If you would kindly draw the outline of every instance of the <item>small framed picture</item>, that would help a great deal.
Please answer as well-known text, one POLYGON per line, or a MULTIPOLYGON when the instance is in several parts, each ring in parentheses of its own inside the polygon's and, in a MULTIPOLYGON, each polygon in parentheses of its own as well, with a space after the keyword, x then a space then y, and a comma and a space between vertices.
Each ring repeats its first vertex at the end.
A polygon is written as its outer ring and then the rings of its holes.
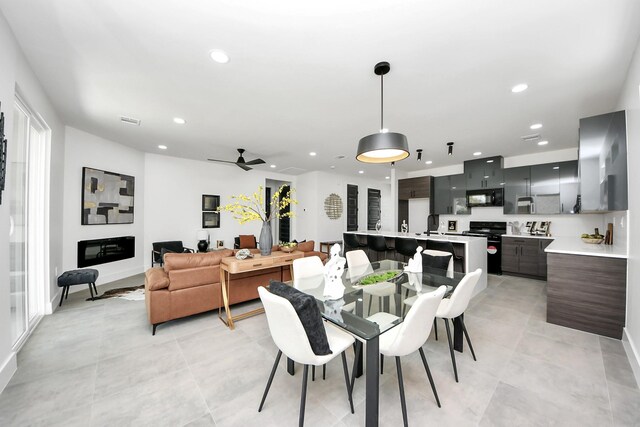
POLYGON ((526 225, 525 229, 528 234, 532 234, 535 232, 536 226, 536 222, 534 221, 529 221, 525 223, 527 224, 526 225))
POLYGON ((210 212, 214 211, 219 207, 220 203, 220 196, 216 195, 202 195, 202 211, 210 212))
POLYGON ((449 220, 448 223, 448 230, 449 232, 453 232, 457 231, 457 220, 449 220))
POLYGON ((216 247, 219 248, 223 248, 224 246, 224 241, 222 240, 217 240, 216 243, 216 247))
POLYGON ((220 228, 220 213, 218 212, 202 212, 202 228, 220 228))

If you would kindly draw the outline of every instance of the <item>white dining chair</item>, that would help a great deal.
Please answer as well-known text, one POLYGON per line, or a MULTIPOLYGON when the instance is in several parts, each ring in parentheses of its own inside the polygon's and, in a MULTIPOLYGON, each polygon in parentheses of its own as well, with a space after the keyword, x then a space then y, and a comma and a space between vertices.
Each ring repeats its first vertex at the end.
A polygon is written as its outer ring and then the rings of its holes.
POLYGON ((309 256, 311 257, 298 258, 293 260, 293 273, 294 281, 299 278, 302 279, 319 275, 322 275, 324 266, 321 259, 317 256, 309 256))
MULTIPOLYGON (((436 312, 446 291, 446 286, 440 286, 436 291, 418 295, 414 303, 401 324, 385 332, 380 336, 379 343, 381 358, 385 356, 395 357, 399 389, 404 426, 408 425, 404 387, 401 364, 401 357, 411 354, 417 350, 419 352, 438 407, 441 407, 435 384, 422 346, 427 342, 436 312)), ((379 312, 371 316, 368 320, 384 324, 392 320, 388 314, 381 316, 379 312)))
MULTIPOLYGON (((362 250, 354 250, 346 253, 346 257, 349 277, 352 282, 374 272, 373 268, 366 253, 362 250)), ((367 313, 370 315, 373 297, 378 297, 380 309, 382 306, 382 298, 392 296, 395 292, 396 288, 395 284, 389 283, 378 284, 365 286, 362 289, 364 293, 369 295, 369 303, 367 313)))
MULTIPOLYGON (((445 324, 455 379, 458 383, 458 376, 455 355, 449 321, 462 315, 467 308, 473 293, 475 287, 482 273, 482 269, 478 269, 471 273, 467 273, 455 288, 451 296, 442 300, 438 308, 436 315, 436 319, 443 319, 445 324)), ((474 361, 477 360, 471 341, 462 317, 460 318, 463 332, 470 349, 474 361)), ((437 325, 434 321, 435 326, 437 332, 437 325)))
POLYGON ((283 353, 290 359, 303 365, 302 384, 299 418, 299 426, 304 426, 304 419, 309 365, 318 366, 326 364, 341 354, 348 397, 351 413, 354 413, 352 393, 346 359, 345 350, 354 344, 355 340, 353 336, 335 327, 323 322, 330 348, 332 353, 327 355, 316 355, 312 349, 303 326, 294 308, 288 300, 273 294, 263 287, 258 287, 258 292, 264 308, 270 332, 275 344, 279 349, 264 392, 258 411, 261 412, 280 360, 283 353))

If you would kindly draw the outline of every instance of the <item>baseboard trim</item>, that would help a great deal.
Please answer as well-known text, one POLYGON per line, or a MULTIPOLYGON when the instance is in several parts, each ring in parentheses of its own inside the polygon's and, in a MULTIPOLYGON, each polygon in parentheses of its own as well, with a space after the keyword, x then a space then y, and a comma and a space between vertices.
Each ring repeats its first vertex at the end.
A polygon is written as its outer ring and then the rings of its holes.
POLYGON ((631 337, 628 333, 626 326, 623 330, 623 334, 622 341, 628 358, 634 374, 637 384, 640 384, 640 353, 637 347, 631 337))
POLYGON ((16 353, 12 351, 4 362, 0 368, 0 393, 5 389, 17 369, 17 362, 16 353))

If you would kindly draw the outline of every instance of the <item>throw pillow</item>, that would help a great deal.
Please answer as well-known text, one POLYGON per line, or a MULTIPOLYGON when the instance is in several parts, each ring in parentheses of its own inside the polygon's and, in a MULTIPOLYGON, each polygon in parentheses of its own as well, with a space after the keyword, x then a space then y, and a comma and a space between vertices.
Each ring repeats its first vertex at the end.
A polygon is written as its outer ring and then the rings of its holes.
POLYGON ((432 269, 447 270, 449 265, 450 260, 453 255, 439 256, 434 256, 427 254, 422 253, 422 257, 423 265, 423 269, 432 269))
POLYGON ((314 250, 315 242, 313 241, 306 241, 302 242, 298 242, 298 250, 304 252, 309 252, 314 250))
POLYGON ((256 243, 256 239, 254 235, 240 235, 239 238, 239 247, 242 249, 254 249, 257 247, 256 243))
POLYGON ((325 355, 332 354, 320 312, 315 298, 292 287, 281 282, 271 280, 269 287, 270 292, 286 299, 290 302, 301 321, 314 354, 319 355, 325 355))

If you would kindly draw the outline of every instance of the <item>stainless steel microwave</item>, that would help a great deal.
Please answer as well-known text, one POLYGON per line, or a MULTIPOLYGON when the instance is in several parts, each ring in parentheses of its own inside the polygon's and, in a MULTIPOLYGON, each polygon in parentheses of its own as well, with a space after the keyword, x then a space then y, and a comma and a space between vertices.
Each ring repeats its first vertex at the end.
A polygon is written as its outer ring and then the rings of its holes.
POLYGON ((503 206, 503 188, 496 188, 498 189, 493 189, 471 190, 467 191, 466 195, 468 207, 480 207, 503 206))

